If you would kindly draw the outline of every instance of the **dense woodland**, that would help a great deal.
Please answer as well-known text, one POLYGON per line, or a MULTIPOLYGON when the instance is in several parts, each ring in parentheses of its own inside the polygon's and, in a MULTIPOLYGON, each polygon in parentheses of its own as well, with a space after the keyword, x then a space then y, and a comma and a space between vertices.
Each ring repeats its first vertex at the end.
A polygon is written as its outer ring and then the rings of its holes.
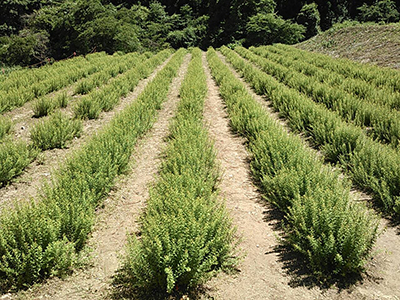
POLYGON ((277 42, 292 44, 308 38, 345 20, 369 21, 386 23, 399 21, 400 0, 359 0, 355 1, 345 0, 317 0, 313 1, 295 0, 252 0, 248 1, 230 0, 209 0, 205 1, 193 0, 145 0, 139 1, 101 0, 4 0, 0 2, 0 62, 4 65, 27 65, 89 53, 95 51, 104 51, 111 53, 118 51, 124 52, 154 50, 170 47, 185 47, 198 46, 205 48, 211 45, 215 47, 232 44, 249 45, 271 44, 277 42))

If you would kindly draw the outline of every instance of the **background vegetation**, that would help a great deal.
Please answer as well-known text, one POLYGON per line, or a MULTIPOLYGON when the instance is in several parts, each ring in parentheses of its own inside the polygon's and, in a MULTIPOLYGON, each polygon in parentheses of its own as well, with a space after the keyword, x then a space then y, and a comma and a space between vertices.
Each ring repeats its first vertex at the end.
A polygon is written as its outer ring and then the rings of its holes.
POLYGON ((362 21, 397 22, 399 17, 400 0, 359 0, 355 1, 343 0, 314 1, 296 0, 252 0, 248 1, 228 0, 179 0, 175 1, 163 0, 122 1, 118 0, 9 0, 0 2, 0 65, 5 66, 41 63, 96 51, 104 51, 111 53, 118 51, 127 52, 160 49, 170 46, 175 48, 182 47, 199 46, 205 48, 211 45, 217 47, 228 44, 240 44, 246 46, 278 42, 287 43, 294 43, 317 34, 321 29, 326 30, 336 23, 351 19, 362 21))

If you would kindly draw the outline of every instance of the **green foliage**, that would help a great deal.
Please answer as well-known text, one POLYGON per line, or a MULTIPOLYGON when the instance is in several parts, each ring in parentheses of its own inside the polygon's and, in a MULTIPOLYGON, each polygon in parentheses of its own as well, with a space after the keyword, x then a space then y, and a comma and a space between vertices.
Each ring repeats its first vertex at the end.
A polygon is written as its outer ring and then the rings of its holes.
POLYGON ((79 137, 82 130, 82 122, 79 120, 72 120, 66 115, 60 112, 56 112, 47 119, 37 124, 32 128, 31 133, 31 139, 34 146, 43 150, 51 149, 56 148, 66 148, 66 142, 73 139, 75 137, 79 137))
MULTIPOLYGON (((0 218, 1 228, 7 228, 7 230, 2 230, 0 237, 0 252, 1 256, 0 267, 0 275, 2 279, 0 286, 1 290, 6 291, 9 287, 14 288, 24 286, 28 282, 37 282, 40 278, 65 274, 74 263, 76 259, 76 255, 74 251, 74 244, 70 242, 59 234, 59 229, 56 221, 49 222, 49 209, 41 204, 37 205, 33 202, 29 205, 21 206, 17 204, 15 209, 2 214, 0 218), (51 242, 58 239, 60 241, 51 242)), ((62 213, 58 211, 58 216, 62 213)))
POLYGON ((224 207, 217 199, 215 190, 218 176, 215 164, 215 154, 203 125, 202 118, 203 105, 207 89, 202 63, 200 50, 196 48, 180 91, 181 101, 178 108, 177 114, 170 127, 171 133, 157 184, 151 189, 147 208, 143 218, 140 241, 135 237, 130 237, 125 264, 125 271, 132 289, 148 292, 158 291, 170 293, 177 289, 184 290, 194 287, 211 277, 218 269, 230 266, 235 261, 231 257, 235 231, 224 207))
POLYGON ((356 80, 342 76, 332 76, 331 72, 327 70, 322 70, 297 60, 290 60, 289 55, 282 55, 269 52, 267 48, 259 49, 253 51, 264 57, 256 55, 243 47, 236 47, 238 53, 260 66, 264 71, 274 76, 290 87, 298 90, 308 95, 317 102, 322 103, 330 110, 334 111, 346 121, 352 121, 354 124, 363 128, 369 127, 368 133, 373 137, 385 143, 390 143, 393 147, 397 147, 400 142, 400 115, 397 111, 393 111, 387 106, 391 103, 398 102, 398 93, 391 93, 387 90, 380 91, 371 87, 367 82, 356 80))
POLYGON ((54 105, 53 100, 49 97, 42 97, 38 99, 33 103, 32 108, 34 113, 34 117, 38 117, 37 118, 49 115, 54 109, 54 105))
POLYGON ((13 72, 2 83, 0 90, 0 112, 9 111, 15 108, 23 105, 27 102, 67 86, 81 78, 88 76, 98 71, 103 67, 105 62, 110 61, 113 56, 105 56, 104 53, 98 53, 87 56, 86 58, 80 57, 64 61, 57 62, 52 65, 47 65, 41 68, 31 70, 25 69, 13 72), (100 60, 104 62, 99 64, 100 60))
POLYGON ((113 119, 110 124, 106 127, 83 147, 71 156, 54 176, 52 184, 46 187, 42 199, 25 205, 13 212, 1 212, 0 221, 0 275, 3 290, 14 289, 25 287, 52 275, 57 275, 67 271, 74 262, 74 258, 84 246, 93 225, 95 216, 95 209, 110 189, 116 176, 125 170, 137 139, 147 131, 152 126, 157 109, 165 98, 171 81, 182 61, 185 51, 179 51, 168 64, 146 88, 139 98, 113 119), (163 87, 163 92, 154 93, 154 89, 158 91, 163 87))
POLYGON ((93 100, 90 96, 85 96, 87 97, 82 97, 79 102, 78 101, 74 107, 74 114, 75 118, 86 119, 97 119, 99 116, 101 112, 101 107, 99 103, 93 100))
POLYGON ((321 31, 320 26, 320 15, 318 9, 317 4, 313 3, 309 4, 304 4, 299 13, 297 16, 297 23, 304 26, 306 30, 304 37, 306 39, 316 35, 321 31))
POLYGON ((36 151, 30 149, 30 148, 26 143, 22 142, 15 142, 7 139, 0 143, 0 159, 1 163, 0 168, 0 187, 10 181, 13 177, 18 176, 33 159, 36 155, 36 151))
POLYGON ((400 92, 400 82, 398 79, 398 71, 390 68, 382 68, 374 65, 361 63, 349 60, 350 59, 333 59, 326 55, 316 53, 312 53, 285 45, 280 44, 276 44, 275 47, 286 52, 301 54, 301 59, 320 68, 326 69, 332 73, 341 75, 353 79, 358 79, 366 82, 373 86, 377 87, 380 89, 387 88, 389 93, 400 92))
POLYGON ((62 91, 64 92, 59 93, 56 98, 56 106, 60 108, 66 108, 70 99, 66 91, 62 91))
MULTIPOLYGON (((340 174, 322 163, 304 144, 298 136, 285 132, 280 125, 268 117, 262 106, 255 102, 245 89, 242 84, 218 58, 214 50, 209 50, 208 57, 213 75, 221 89, 221 95, 225 99, 233 128, 249 140, 249 149, 253 156, 251 167, 254 177, 259 181, 265 196, 286 213, 284 228, 286 233, 285 242, 308 259, 312 272, 322 279, 345 276, 362 271, 377 236, 378 220, 362 205, 356 204, 350 197, 349 191, 350 185, 345 179, 340 179, 340 174)), ((224 47, 222 51, 235 67, 246 72, 245 78, 250 75, 251 67, 245 68, 246 64, 228 48, 224 47)), ((281 95, 285 99, 290 95, 282 93, 280 86, 269 81, 273 84, 262 87, 268 89, 270 96, 281 95)), ((261 77, 255 71, 252 75, 254 82, 261 77)))
POLYGON ((10 118, 2 116, 0 116, 0 140, 4 138, 3 137, 10 133, 12 126, 13 123, 12 122, 10 118))
POLYGON ((299 42, 304 36, 305 28, 301 25, 299 25, 283 19, 275 14, 271 13, 266 14, 264 13, 259 13, 251 17, 250 17, 246 27, 247 32, 246 43, 252 45, 260 45, 276 43, 280 42, 283 43, 293 44, 299 42))
POLYGON ((400 173, 400 156, 396 149, 368 138, 362 129, 344 122, 334 113, 328 110, 324 106, 315 103, 309 98, 298 91, 290 88, 280 83, 271 76, 263 72, 245 61, 226 47, 222 50, 231 63, 242 73, 245 78, 253 87, 257 93, 267 95, 278 112, 288 120, 288 124, 295 132, 302 132, 309 136, 315 146, 321 148, 327 160, 339 163, 358 186, 372 192, 377 204, 381 206, 384 211, 390 214, 398 214, 399 210, 400 184, 398 177, 400 173))
POLYGON ((359 16, 360 21, 366 22, 370 21, 375 22, 381 22, 386 23, 395 22, 399 21, 400 17, 400 13, 397 9, 395 1, 389 0, 379 0, 381 1, 376 0, 374 4, 368 5, 365 3, 360 7, 358 9, 360 13, 359 16))
POLYGON ((26 65, 36 63, 42 61, 46 57, 49 38, 47 32, 40 32, 34 33, 28 30, 24 30, 26 31, 21 31, 19 35, 12 35, 8 37, 0 37, 0 61, 8 65, 26 65))
MULTIPOLYGON (((170 55, 170 50, 163 50, 156 55, 141 63, 136 65, 136 66, 120 76, 109 81, 108 84, 104 85, 100 88, 81 98, 74 108, 75 117, 78 118, 97 119, 102 111, 110 111, 119 101, 121 96, 125 96, 130 91, 132 91, 139 81, 139 80, 149 76, 153 69, 170 55)), ((148 57, 145 53, 141 58, 148 57)))

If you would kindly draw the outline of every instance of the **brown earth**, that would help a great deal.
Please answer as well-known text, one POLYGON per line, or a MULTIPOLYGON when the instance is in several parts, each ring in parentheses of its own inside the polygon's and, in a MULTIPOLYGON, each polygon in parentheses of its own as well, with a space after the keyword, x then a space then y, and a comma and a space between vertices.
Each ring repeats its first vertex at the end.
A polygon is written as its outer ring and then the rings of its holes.
POLYGON ((346 58, 365 63, 370 63, 384 67, 400 69, 400 24, 382 25, 373 24, 375 25, 358 25, 337 29, 333 28, 322 33, 308 40, 296 45, 299 49, 323 53, 338 58, 346 58))
POLYGON ((148 196, 149 187, 157 173, 160 162, 160 156, 166 144, 165 139, 168 134, 169 121, 173 117, 179 98, 179 89, 187 69, 191 57, 187 54, 177 76, 173 81, 167 100, 163 105, 156 122, 148 134, 140 140, 131 158, 130 170, 127 175, 120 179, 104 202, 104 208, 99 210, 96 223, 96 228, 89 242, 89 247, 93 249, 90 261, 91 265, 75 272, 64 280, 56 278, 50 279, 47 283, 32 288, 28 291, 12 295, 4 299, 106 299, 112 290, 111 282, 113 276, 119 267, 126 240, 126 234, 138 230, 138 217, 143 210, 148 196))

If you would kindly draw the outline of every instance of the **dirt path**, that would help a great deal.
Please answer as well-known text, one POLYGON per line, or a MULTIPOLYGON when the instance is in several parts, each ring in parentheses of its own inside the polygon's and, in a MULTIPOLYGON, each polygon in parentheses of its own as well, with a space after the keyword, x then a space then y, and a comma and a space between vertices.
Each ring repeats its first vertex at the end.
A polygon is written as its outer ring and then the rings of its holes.
MULTIPOLYGON (((367 264, 367 272, 362 281, 348 289, 341 290, 335 287, 323 290, 315 286, 301 271, 295 263, 290 261, 291 257, 285 257, 274 250, 277 243, 274 235, 280 234, 273 227, 275 221, 262 222, 266 228, 262 238, 255 224, 248 229, 248 235, 244 234, 245 239, 255 240, 250 244, 254 249, 254 243, 258 243, 259 247, 265 242, 264 247, 270 247, 265 249, 263 259, 269 261, 270 269, 263 270, 260 261, 252 258, 254 267, 243 265, 250 270, 256 268, 260 269, 250 276, 244 288, 249 290, 241 296, 242 289, 238 284, 246 282, 246 278, 240 279, 238 283, 233 282, 229 283, 223 282, 221 285, 228 293, 235 293, 234 295, 228 294, 227 298, 223 293, 220 299, 298 299, 302 298, 315 299, 400 299, 400 284, 398 280, 400 273, 400 240, 397 227, 391 227, 386 219, 381 219, 380 229, 385 230, 379 237, 373 252, 373 259, 367 264), (261 289, 257 292, 249 286, 255 286, 259 277, 261 289), (256 235, 260 236, 254 239, 256 235)), ((267 112, 271 114, 271 107, 266 98, 256 95, 249 85, 243 81, 238 73, 233 70, 229 64, 227 64, 235 75, 245 84, 246 88, 257 101, 265 108, 267 112)), ((267 203, 264 207, 260 206, 262 221, 262 215, 270 216, 274 214, 272 209, 267 203)), ((231 167, 227 166, 225 170, 235 170, 239 164, 238 158, 231 163, 231 167)), ((353 190, 356 200, 360 198, 369 198, 364 194, 353 190)), ((228 183, 227 188, 230 194, 233 189, 233 183, 228 183)), ((239 229, 245 225, 245 220, 239 219, 239 229)), ((248 211, 249 215, 257 216, 257 212, 248 211)), ((225 145, 225 153, 224 157, 229 157, 227 148, 225 145)), ((238 209, 234 206, 234 216, 239 213, 238 209)), ((217 117, 209 119, 214 120, 212 127, 216 123, 217 117)), ((276 120, 277 114, 272 112, 272 117, 276 120)), ((222 132, 216 136, 221 139, 222 132)), ((242 184, 250 179, 241 180, 242 184)), ((225 64, 225 58, 219 53, 225 64)), ((280 123, 286 127, 285 123, 280 123)), ((247 173, 249 174, 247 163, 247 173)), ((245 268, 241 273, 245 273, 245 268)), ((217 284, 218 291, 220 286, 217 284)))
POLYGON ((105 201, 105 208, 99 211, 95 230, 89 243, 93 251, 92 267, 78 271, 64 280, 56 279, 49 280, 47 284, 33 289, 26 293, 20 293, 16 299, 29 299, 103 299, 109 294, 112 277, 120 266, 120 261, 119 257, 123 252, 126 239, 126 233, 134 231, 138 229, 137 219, 144 207, 148 196, 148 189, 158 170, 160 162, 160 155, 166 144, 164 140, 168 134, 169 122, 174 114, 179 98, 179 90, 190 60, 190 55, 186 55, 177 77, 173 80, 171 89, 168 95, 168 101, 164 103, 157 120, 150 132, 140 141, 131 160, 131 168, 129 174, 120 180, 105 201))
MULTIPOLYGON (((142 92, 147 85, 168 62, 169 58, 157 68, 148 78, 141 80, 133 92, 122 98, 119 104, 111 112, 102 112, 98 120, 87 120, 83 122, 83 130, 80 138, 72 140, 68 148, 62 149, 54 149, 41 152, 36 160, 29 165, 20 176, 16 178, 8 185, 0 189, 0 210, 5 206, 10 205, 14 200, 18 201, 25 201, 26 199, 35 198, 40 192, 43 182, 49 181, 54 172, 65 160, 69 153, 79 148, 99 130, 109 122, 113 118, 115 114, 121 111, 130 103, 136 99, 138 95, 142 92)), ((27 105, 17 110, 29 110, 29 106, 27 105)), ((23 129, 28 131, 28 128, 23 129)))

